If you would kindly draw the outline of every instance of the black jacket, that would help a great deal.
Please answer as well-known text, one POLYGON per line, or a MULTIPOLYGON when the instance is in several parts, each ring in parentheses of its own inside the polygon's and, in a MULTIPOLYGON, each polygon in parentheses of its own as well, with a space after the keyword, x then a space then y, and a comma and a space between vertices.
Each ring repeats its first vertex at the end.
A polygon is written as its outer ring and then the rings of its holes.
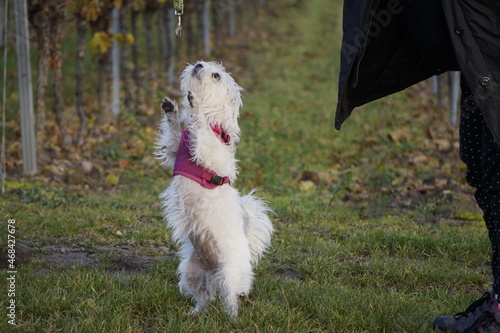
POLYGON ((450 70, 461 70, 496 140, 500 145, 500 0, 440 0, 391 0, 345 0, 341 62, 339 81, 339 94, 335 122, 335 126, 338 130, 355 107, 404 89, 434 75, 450 70))

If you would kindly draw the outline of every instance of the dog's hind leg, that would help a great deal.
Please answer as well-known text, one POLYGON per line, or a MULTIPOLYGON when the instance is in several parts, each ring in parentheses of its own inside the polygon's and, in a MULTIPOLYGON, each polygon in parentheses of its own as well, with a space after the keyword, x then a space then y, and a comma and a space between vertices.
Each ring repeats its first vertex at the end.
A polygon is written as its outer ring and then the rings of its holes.
POLYGON ((207 232, 201 235, 194 233, 189 235, 190 245, 184 249, 190 251, 183 254, 184 260, 179 269, 181 277, 180 287, 195 298, 196 304, 195 308, 190 313, 198 313, 206 310, 215 297, 216 287, 213 281, 218 262, 217 251, 217 247, 211 234, 207 232))
POLYGON ((206 270, 203 265, 196 252, 193 252, 189 260, 185 276, 185 283, 188 285, 190 293, 193 296, 196 303, 194 308, 189 312, 192 314, 200 313, 206 311, 211 302, 214 300, 216 292, 211 283, 213 276, 213 272, 206 270))
POLYGON ((238 304, 241 297, 245 297, 249 295, 250 290, 253 278, 252 265, 251 267, 248 245, 244 241, 237 245, 233 250, 235 255, 228 257, 225 262, 221 265, 219 276, 221 295, 226 311, 233 320, 238 316, 238 304))

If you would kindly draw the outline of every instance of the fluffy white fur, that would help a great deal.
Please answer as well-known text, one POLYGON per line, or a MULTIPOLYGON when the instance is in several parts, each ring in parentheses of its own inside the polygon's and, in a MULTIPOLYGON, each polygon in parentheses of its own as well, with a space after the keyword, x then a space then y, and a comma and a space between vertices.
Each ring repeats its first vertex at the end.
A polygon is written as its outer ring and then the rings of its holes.
MULTIPOLYGON (((238 313, 238 301, 249 294, 254 275, 252 268, 258 261, 270 243, 273 227, 267 214, 270 210, 262 199, 254 197, 253 191, 242 197, 229 183, 213 189, 206 189, 196 182, 183 176, 174 176, 171 185, 159 196, 163 201, 164 212, 168 227, 172 229, 174 240, 180 244, 180 253, 181 261, 178 271, 181 291, 193 297, 196 303, 193 313, 204 311, 215 298, 219 294, 229 315, 235 319, 238 313)), ((167 98, 162 101, 163 117, 157 142, 157 158, 161 159, 164 166, 173 167, 180 139, 180 121, 190 130, 191 152, 194 160, 198 164, 214 171, 219 175, 229 177, 231 183, 235 181, 237 174, 237 161, 235 157, 235 145, 239 140, 240 130, 237 122, 242 101, 240 93, 242 89, 225 70, 220 64, 213 62, 199 62, 186 67, 181 76, 182 106, 179 113, 175 102, 167 98), (230 144, 224 144, 212 131, 211 126, 219 123, 231 137, 230 144)))

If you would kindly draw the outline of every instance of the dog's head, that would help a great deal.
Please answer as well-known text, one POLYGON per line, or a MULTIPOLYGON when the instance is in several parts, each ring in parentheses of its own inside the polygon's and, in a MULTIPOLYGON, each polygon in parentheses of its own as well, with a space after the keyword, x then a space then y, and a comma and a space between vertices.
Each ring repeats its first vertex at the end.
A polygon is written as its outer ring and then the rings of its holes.
POLYGON ((213 123, 220 123, 228 129, 238 131, 237 120, 242 103, 240 92, 243 90, 234 80, 221 64, 214 62, 207 62, 199 61, 194 64, 187 66, 181 76, 181 88, 184 98, 183 102, 185 106, 190 106, 194 112, 202 112, 207 119, 213 123), (188 97, 191 92, 193 99, 191 102, 188 97), (197 107, 192 107, 194 102, 197 107))

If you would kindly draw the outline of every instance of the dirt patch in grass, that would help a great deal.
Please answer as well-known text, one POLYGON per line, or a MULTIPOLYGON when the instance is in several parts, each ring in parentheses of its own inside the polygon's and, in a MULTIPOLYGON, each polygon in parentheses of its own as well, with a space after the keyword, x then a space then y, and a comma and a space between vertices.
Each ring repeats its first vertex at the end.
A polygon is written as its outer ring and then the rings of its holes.
MULTIPOLYGON (((153 264, 175 255, 175 251, 170 250, 166 247, 150 248, 134 246, 128 244, 113 247, 109 246, 101 246, 93 248, 83 247, 73 244, 62 243, 44 244, 34 240, 23 240, 16 243, 16 263, 22 267, 22 265, 31 263, 33 267, 36 267, 42 270, 52 267, 59 268, 68 268, 78 266, 90 268, 97 267, 104 268, 110 271, 125 271, 139 273, 146 273, 153 264), (151 254, 143 254, 146 252, 151 254)), ((2 260, 3 266, 8 260, 2 260)), ((8 267, 0 267, 3 269, 8 267)))
POLYGON ((301 275, 300 273, 289 267, 285 267, 275 271, 272 275, 273 277, 282 279, 289 280, 303 281, 304 279, 301 275))

